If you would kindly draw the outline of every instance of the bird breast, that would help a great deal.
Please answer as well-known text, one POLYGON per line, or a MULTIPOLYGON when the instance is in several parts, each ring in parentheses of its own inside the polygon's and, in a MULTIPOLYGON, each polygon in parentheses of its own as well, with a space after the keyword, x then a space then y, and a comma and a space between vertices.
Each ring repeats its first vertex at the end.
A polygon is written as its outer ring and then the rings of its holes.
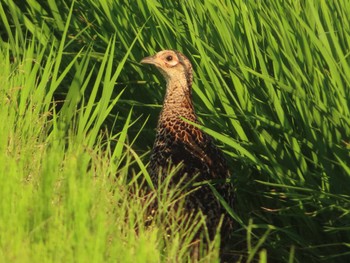
POLYGON ((158 132, 160 136, 172 137, 172 140, 186 142, 195 141, 199 142, 203 140, 203 132, 191 124, 187 122, 180 117, 182 117, 193 122, 198 123, 196 116, 192 114, 186 114, 184 111, 184 114, 174 115, 170 116, 166 114, 162 119, 163 113, 161 116, 160 121, 158 125, 158 132))

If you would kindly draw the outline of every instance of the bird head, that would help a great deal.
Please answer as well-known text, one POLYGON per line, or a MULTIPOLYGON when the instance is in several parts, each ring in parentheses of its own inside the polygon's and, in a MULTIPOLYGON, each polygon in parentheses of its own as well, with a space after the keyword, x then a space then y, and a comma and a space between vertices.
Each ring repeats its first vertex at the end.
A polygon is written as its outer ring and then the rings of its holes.
POLYGON ((192 82, 192 67, 190 61, 181 53, 177 51, 171 50, 164 50, 159 52, 152 56, 146 57, 141 60, 141 63, 147 64, 151 64, 155 65, 165 78, 167 82, 178 78, 185 77, 187 81, 188 86, 191 86, 192 82))

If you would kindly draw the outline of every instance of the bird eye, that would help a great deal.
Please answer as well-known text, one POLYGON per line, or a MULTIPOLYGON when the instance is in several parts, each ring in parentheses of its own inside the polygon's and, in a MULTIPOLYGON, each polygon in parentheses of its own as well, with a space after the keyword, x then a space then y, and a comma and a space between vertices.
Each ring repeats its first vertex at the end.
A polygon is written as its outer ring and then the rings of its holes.
POLYGON ((168 61, 172 61, 173 59, 174 58, 170 55, 166 57, 167 62, 168 61))

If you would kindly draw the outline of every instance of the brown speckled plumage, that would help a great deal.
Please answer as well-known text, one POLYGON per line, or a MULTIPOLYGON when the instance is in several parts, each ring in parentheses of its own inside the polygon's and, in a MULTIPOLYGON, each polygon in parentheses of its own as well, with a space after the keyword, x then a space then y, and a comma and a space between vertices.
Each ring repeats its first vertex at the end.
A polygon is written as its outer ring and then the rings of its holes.
MULTIPOLYGON (((141 63, 154 64, 165 78, 167 83, 167 88, 162 110, 158 122, 156 138, 152 151, 150 160, 149 171, 152 180, 156 188, 160 177, 161 182, 167 176, 169 169, 169 165, 177 165, 182 163, 181 169, 175 175, 174 180, 178 181, 181 179, 183 183, 187 183, 196 176, 194 182, 200 182, 208 180, 217 180, 221 182, 215 185, 216 189, 226 200, 230 205, 232 202, 232 189, 231 184, 222 182, 229 177, 229 172, 222 152, 214 145, 211 137, 199 129, 186 121, 187 120, 195 123, 199 123, 198 119, 195 113, 191 95, 192 85, 192 66, 189 60, 180 52, 171 50, 165 50, 158 53, 153 56, 144 58, 141 63)), ((224 214, 225 210, 217 199, 208 185, 204 185, 186 197, 186 209, 195 210, 201 209, 206 216, 208 228, 210 233, 214 233, 222 213, 224 214)), ((223 227, 231 224, 225 221, 223 227)), ((226 216, 226 221, 230 221, 226 216)))

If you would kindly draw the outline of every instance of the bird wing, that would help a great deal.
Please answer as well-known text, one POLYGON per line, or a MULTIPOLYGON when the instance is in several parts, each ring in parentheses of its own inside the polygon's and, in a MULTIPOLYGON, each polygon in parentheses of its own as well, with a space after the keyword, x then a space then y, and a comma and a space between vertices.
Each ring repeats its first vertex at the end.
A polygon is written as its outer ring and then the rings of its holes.
POLYGON ((183 142, 185 150, 191 154, 194 158, 199 159, 202 164, 206 166, 207 170, 209 171, 213 178, 224 177, 228 177, 228 170, 226 164, 225 159, 221 151, 214 145, 213 140, 210 136, 204 133, 196 127, 192 126, 191 129, 191 133, 186 135, 183 142))

